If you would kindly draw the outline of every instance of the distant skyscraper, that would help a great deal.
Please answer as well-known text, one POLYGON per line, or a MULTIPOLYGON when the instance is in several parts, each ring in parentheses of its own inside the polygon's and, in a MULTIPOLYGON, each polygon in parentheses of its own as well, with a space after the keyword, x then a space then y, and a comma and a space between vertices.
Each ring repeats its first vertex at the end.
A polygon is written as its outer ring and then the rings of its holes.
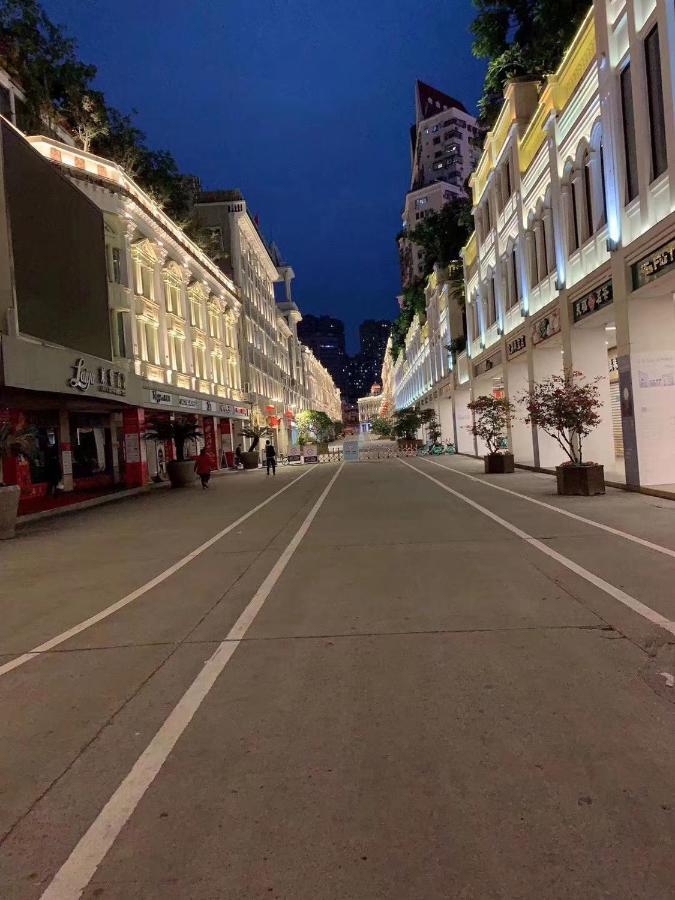
POLYGON ((344 323, 336 318, 325 315, 319 316, 309 314, 304 316, 297 326, 299 339, 306 345, 311 348, 314 354, 330 373, 336 385, 345 396, 348 392, 348 380, 349 376, 345 346, 344 323))
POLYGON ((362 355, 377 360, 378 364, 377 374, 379 375, 386 346, 387 341, 391 330, 391 322, 387 320, 366 320, 359 326, 360 344, 360 351, 362 355))
POLYGON ((411 178, 410 189, 406 196, 403 213, 403 235, 399 243, 401 262, 402 283, 404 287, 424 274, 424 261, 422 253, 418 247, 405 239, 405 232, 414 230, 430 212, 437 212, 450 202, 466 196, 465 183, 480 158, 483 133, 476 120, 460 101, 418 80, 415 87, 415 123, 410 129, 411 149, 411 178))

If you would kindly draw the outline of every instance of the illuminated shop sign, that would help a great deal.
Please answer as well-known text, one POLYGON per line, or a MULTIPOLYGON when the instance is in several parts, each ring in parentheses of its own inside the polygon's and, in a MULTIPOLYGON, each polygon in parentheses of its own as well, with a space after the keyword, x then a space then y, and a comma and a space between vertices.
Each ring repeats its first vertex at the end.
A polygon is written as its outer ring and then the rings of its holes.
POLYGON ((526 335, 523 333, 506 342, 506 350, 507 358, 510 359, 513 357, 526 350, 527 344, 526 335))
POLYGON ((610 305, 613 301, 613 288, 611 279, 584 296, 572 302, 573 320, 575 323, 583 318, 604 307, 610 305))
POLYGON ((536 320, 533 324, 531 334, 532 344, 536 345, 542 342, 560 332, 560 312, 558 307, 546 315, 536 320))
POLYGON ((633 286, 635 290, 655 280, 675 268, 675 238, 636 263, 632 266, 633 286))
POLYGON ((106 393, 125 397, 127 390, 127 377, 125 372, 109 367, 101 366, 91 369, 86 366, 84 358, 79 357, 72 366, 72 375, 67 382, 68 386, 83 393, 87 392, 91 388, 100 393, 106 393))

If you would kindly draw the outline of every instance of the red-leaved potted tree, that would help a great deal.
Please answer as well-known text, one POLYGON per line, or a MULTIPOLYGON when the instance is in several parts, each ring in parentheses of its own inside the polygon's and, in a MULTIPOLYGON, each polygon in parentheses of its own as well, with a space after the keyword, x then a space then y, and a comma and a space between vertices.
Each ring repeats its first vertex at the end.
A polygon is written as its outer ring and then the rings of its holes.
POLYGON ((507 428, 514 416, 515 408, 511 402, 505 398, 497 398, 491 395, 481 395, 466 405, 473 414, 473 424, 466 427, 472 435, 481 439, 486 445, 489 453, 484 456, 485 474, 501 474, 514 472, 514 455, 508 451, 500 452, 505 442, 507 428))
POLYGON ((531 390, 518 398, 527 408, 526 423, 532 423, 557 441, 567 456, 568 461, 556 467, 558 494, 591 496, 605 493, 604 466, 583 460, 583 441, 601 421, 599 411, 602 405, 597 384, 601 377, 582 383, 583 375, 580 371, 570 371, 561 376, 555 375, 534 384, 531 390))

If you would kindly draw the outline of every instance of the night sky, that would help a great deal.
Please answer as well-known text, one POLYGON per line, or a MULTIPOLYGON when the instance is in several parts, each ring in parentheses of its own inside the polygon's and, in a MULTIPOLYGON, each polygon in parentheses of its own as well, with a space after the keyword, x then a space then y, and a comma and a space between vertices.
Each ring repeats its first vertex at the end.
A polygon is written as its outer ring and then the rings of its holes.
POLYGON ((482 83, 483 64, 471 57, 468 27, 474 13, 470 0, 193 0, 42 0, 47 13, 77 40, 81 58, 98 66, 97 86, 105 92, 108 102, 125 112, 137 109, 136 123, 147 133, 149 146, 171 150, 182 172, 198 174, 205 189, 240 187, 268 239, 275 240, 296 274, 293 296, 303 312, 329 313, 345 320, 351 350, 356 350, 357 326, 363 318, 394 318, 399 277, 395 236, 410 175, 408 128, 414 119, 414 82, 417 77, 458 98, 473 111, 482 83))

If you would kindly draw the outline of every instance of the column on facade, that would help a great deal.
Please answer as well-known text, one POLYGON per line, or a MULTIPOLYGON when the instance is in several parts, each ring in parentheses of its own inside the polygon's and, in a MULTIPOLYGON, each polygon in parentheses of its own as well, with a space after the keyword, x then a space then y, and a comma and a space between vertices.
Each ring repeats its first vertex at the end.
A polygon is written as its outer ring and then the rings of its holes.
POLYGON ((128 335, 125 330, 125 338, 127 338, 128 355, 137 360, 141 358, 141 343, 136 312, 135 288, 134 283, 134 264, 132 254, 132 245, 136 230, 135 223, 128 221, 124 236, 124 267, 129 296, 128 335))
POLYGON ((172 368, 166 314, 166 304, 163 275, 163 269, 167 259, 167 253, 162 247, 156 247, 158 260, 153 269, 154 292, 155 300, 158 305, 158 336, 159 358, 160 365, 166 368, 172 368))
POLYGON ((123 426, 125 457, 125 482, 127 487, 142 486, 148 482, 148 473, 145 436, 145 410, 137 408, 129 408, 123 410, 123 426))

